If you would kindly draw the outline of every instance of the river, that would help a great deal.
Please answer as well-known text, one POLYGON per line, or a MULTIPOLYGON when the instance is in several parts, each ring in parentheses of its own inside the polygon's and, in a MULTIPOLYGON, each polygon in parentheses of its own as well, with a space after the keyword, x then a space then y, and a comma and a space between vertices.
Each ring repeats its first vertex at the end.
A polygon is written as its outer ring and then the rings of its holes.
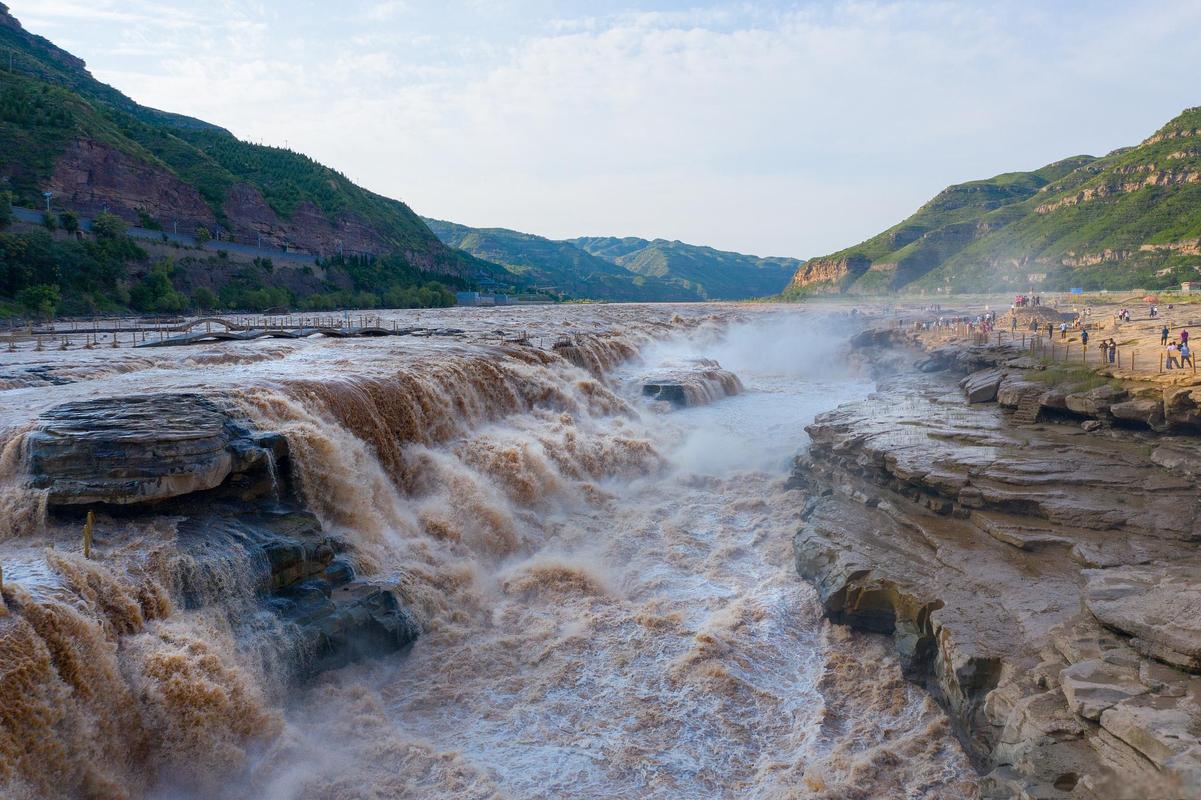
MULTIPOLYGON (((172 608, 95 643, 114 658, 113 691, 128 691, 149 739, 128 765, 103 772, 116 796, 167 798, 621 797, 945 798, 974 796, 976 779, 942 712, 922 690, 904 681, 886 643, 823 622, 814 591, 796 576, 790 547, 800 502, 785 485, 792 456, 805 445, 804 425, 817 413, 868 394, 873 386, 841 348, 848 330, 842 312, 729 306, 613 307, 423 311, 424 318, 468 331, 458 338, 236 343, 175 350, 12 354, 5 359, 0 408, 9 414, 7 529, 0 551, 9 581, 35 596, 65 603, 61 573, 82 567, 74 554, 45 556, 44 545, 68 551, 69 526, 45 516, 35 493, 20 492, 18 443, 34 413, 66 400, 148 391, 195 391, 226 395, 257 428, 286 434, 304 500, 328 529, 346 535, 362 572, 396 584, 424 630, 408 653, 351 665, 300 686, 282 679, 258 639, 275 634, 243 587, 221 588, 204 609, 172 608), (711 359, 739 379, 701 382, 686 409, 640 396, 646 376, 691 374, 700 359, 711 359), (590 332, 573 363, 484 339, 492 331, 529 331, 534 340, 590 332), (187 662, 162 677, 165 653, 187 662)), ((108 519, 110 549, 101 562, 125 594, 139 591, 127 563, 162 538, 166 521, 108 519)), ((55 759, 104 758, 109 749, 77 742, 56 750, 55 759)), ((71 725, 98 713, 86 737, 121 728, 92 704, 71 725)), ((49 785, 17 774, 12 791, 46 797, 49 785)), ((86 618, 96 606, 71 596, 69 604, 86 618)), ((89 794, 85 779, 61 795, 89 794)), ((391 312, 410 322, 418 312, 391 312)))

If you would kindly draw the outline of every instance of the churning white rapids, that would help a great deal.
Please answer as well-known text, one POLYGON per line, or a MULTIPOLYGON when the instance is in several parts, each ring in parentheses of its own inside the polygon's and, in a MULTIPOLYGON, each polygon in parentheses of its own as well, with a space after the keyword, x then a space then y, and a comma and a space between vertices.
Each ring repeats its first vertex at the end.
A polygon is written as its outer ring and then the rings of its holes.
MULTIPOLYGON (((872 390, 840 347, 847 334, 835 312, 711 306, 626 307, 441 311, 440 323, 475 330, 532 328, 535 340, 567 332, 611 333, 624 347, 569 359, 514 360, 516 346, 406 339, 244 343, 127 355, 89 366, 82 354, 71 384, 49 390, 10 383, 4 407, 24 406, 34 391, 64 399, 152 386, 231 392, 257 427, 287 434, 307 503, 325 523, 355 541, 361 569, 398 582, 425 630, 410 652, 328 672, 304 688, 270 686, 243 641, 222 651, 265 720, 263 736, 237 746, 215 776, 183 782, 160 764, 155 784, 129 793, 172 800, 196 797, 331 798, 955 798, 975 796, 975 777, 943 714, 923 690, 904 681, 887 643, 823 622, 814 591, 795 574, 790 541, 798 523, 798 495, 785 487, 792 456, 806 445, 804 427, 818 413, 872 390), (389 413, 382 390, 355 382, 434 373, 453 362, 472 387, 456 387, 448 372, 436 378, 450 421, 437 437, 368 431, 389 413), (642 399, 639 379, 650 370, 710 358, 741 379, 741 392, 683 409, 642 399), (528 408, 490 407, 488 397, 517 381, 532 400, 528 408), (477 357, 501 362, 503 374, 474 375, 477 357)), ((202 736, 236 738, 208 720, 202 736)), ((167 622, 185 629, 188 612, 178 611, 167 622)), ((19 374, 20 359, 9 358, 8 376, 19 374)))

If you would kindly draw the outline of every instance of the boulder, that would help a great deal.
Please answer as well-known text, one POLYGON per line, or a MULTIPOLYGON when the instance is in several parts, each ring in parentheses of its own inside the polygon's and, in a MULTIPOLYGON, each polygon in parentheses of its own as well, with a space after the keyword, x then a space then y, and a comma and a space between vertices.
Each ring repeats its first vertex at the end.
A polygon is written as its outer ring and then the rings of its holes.
POLYGON ((919 371, 925 373, 932 373, 947 370, 955 363, 955 357, 958 351, 953 348, 938 348, 928 352, 925 357, 915 363, 915 368, 919 371))
POLYGON ((1064 399, 1066 408, 1075 413, 1087 416, 1107 416, 1112 405, 1116 402, 1121 402, 1129 396, 1124 389, 1106 385, 1082 392, 1067 394, 1064 399))
POLYGON ((895 344, 904 341, 904 332, 895 328, 868 328, 851 337, 850 342, 851 349, 885 349, 891 347, 895 344))
POLYGON ((1201 564, 1194 562, 1136 565, 1099 570, 1086 570, 1085 604, 1089 611, 1104 625, 1132 636, 1131 644, 1142 653, 1191 672, 1201 672, 1201 564))
POLYGON ((1039 400, 1041 407, 1052 410, 1067 411, 1066 398, 1070 391, 1068 387, 1060 386, 1056 386, 1049 389, 1042 394, 1039 400))
POLYGON ((1188 427, 1201 427, 1201 390, 1193 387, 1182 387, 1178 388, 1166 388, 1163 393, 1163 405, 1165 421, 1170 425, 1188 427))
POLYGON ((973 373, 964 378, 960 383, 969 404, 993 402, 997 397, 998 391, 1005 374, 1000 368, 987 368, 973 373))
POLYGON ((1006 362, 1006 366, 1017 369, 1026 370, 1040 369, 1044 366, 1041 361, 1028 355, 1024 355, 1011 359, 1006 362))
POLYGON ((232 473, 264 468, 287 448, 283 436, 257 436, 236 423, 227 412, 210 400, 194 394, 153 394, 149 395, 73 402, 52 408, 41 415, 39 427, 28 436, 28 462, 33 487, 47 490, 51 506, 105 503, 124 505, 156 501, 219 487, 232 473))
POLYGON ((685 407, 703 405, 740 393, 743 389, 741 382, 732 372, 722 369, 716 361, 705 359, 698 359, 667 368, 658 370, 654 374, 644 377, 641 384, 642 395, 654 401, 664 401, 676 407, 685 407))
POLYGON ((285 501, 269 510, 247 508, 243 503, 182 501, 180 510, 198 512, 178 523, 178 542, 182 553, 169 568, 176 581, 175 591, 188 609, 219 603, 230 590, 230 575, 244 569, 266 608, 289 624, 281 630, 287 640, 281 651, 293 656, 289 666, 306 678, 360 660, 394 652, 408 647, 420 634, 420 625, 411 611, 400 601, 397 587, 359 579, 346 555, 347 542, 324 533, 319 519, 285 501))
POLYGON ((273 598, 273 604, 284 617, 296 625, 302 644, 301 651, 309 656, 301 666, 301 673, 310 676, 356 662, 389 654, 409 647, 420 635, 421 629, 417 619, 398 599, 396 590, 391 587, 369 582, 354 582, 334 588, 325 580, 318 579, 299 584, 273 598))
POLYGON ((1109 413, 1116 419, 1138 423, 1156 429, 1161 428, 1164 423, 1163 403, 1160 399, 1142 398, 1113 403, 1109 408, 1109 413))

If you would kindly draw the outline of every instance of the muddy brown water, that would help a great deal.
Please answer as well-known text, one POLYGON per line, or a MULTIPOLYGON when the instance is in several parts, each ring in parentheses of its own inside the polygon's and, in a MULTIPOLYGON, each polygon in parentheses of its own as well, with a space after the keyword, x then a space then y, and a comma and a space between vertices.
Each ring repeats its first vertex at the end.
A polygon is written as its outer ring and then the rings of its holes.
MULTIPOLYGON (((933 798, 974 796, 975 779, 941 712, 921 690, 904 682, 886 643, 824 624, 812 590, 794 574, 791 550, 798 498, 784 488, 790 457, 805 444, 803 426, 817 413, 872 390, 841 350, 842 329, 831 313, 738 306, 607 306, 420 312, 420 321, 465 329, 464 338, 269 341, 155 351, 0 353, 0 413, 5 421, 0 546, 7 594, 24 610, 0 619, 0 775, 7 797, 201 798, 600 797, 933 798), (187 611, 172 593, 172 518, 101 519, 97 560, 82 560, 73 528, 46 514, 37 494, 22 488, 21 438, 41 410, 69 400, 180 389, 230 397, 254 426, 287 434, 303 499, 328 527, 352 540, 359 571, 396 584, 426 631, 409 653, 340 669, 302 687, 280 678, 277 623, 259 611, 242 565, 213 577, 205 606, 187 611), (641 398, 639 378, 696 359, 712 359, 738 377, 689 389, 703 405, 679 410, 641 398), (582 332, 572 363, 549 351, 500 342, 506 329, 547 338, 582 332)), ((418 322, 418 312, 390 312, 402 324, 418 322)))

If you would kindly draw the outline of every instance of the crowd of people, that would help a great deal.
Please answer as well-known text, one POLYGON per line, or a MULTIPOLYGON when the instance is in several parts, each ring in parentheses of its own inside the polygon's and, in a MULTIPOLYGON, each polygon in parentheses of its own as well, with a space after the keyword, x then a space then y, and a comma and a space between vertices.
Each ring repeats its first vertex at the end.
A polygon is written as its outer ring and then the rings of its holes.
POLYGON ((1170 339, 1170 327, 1165 324, 1161 331, 1161 346, 1166 346, 1165 359, 1165 368, 1169 370, 1176 369, 1182 369, 1186 365, 1195 368, 1189 342, 1189 333, 1187 329, 1181 329, 1177 339, 1170 339))
MULTIPOLYGON (((1057 329, 1061 341, 1078 341, 1087 350, 1091 340, 1106 364, 1115 365, 1119 362, 1119 343, 1112 335, 1098 341, 1092 337, 1097 325, 1091 321, 1093 309, 1086 305, 1072 309, 1073 318, 1048 321, 1043 313, 1019 315, 1018 310, 1042 305, 1042 298, 1036 295, 1018 295, 1009 308, 1010 319, 1001 323, 1015 337, 1020 328, 1036 335, 1043 331, 1048 339, 1054 339, 1057 329)), ((928 331, 955 329, 962 334, 987 336, 998 329, 998 313, 985 306, 984 312, 978 314, 940 315, 936 318, 913 322, 913 328, 928 331)), ((1160 330, 1160 345, 1164 350, 1162 365, 1167 370, 1195 368, 1187 329, 1181 328, 1173 339, 1171 322, 1164 322, 1160 330)), ((1122 306, 1113 316, 1113 329, 1133 321, 1132 308, 1122 306)), ((1148 297, 1147 313, 1150 319, 1161 318, 1161 308, 1148 297)), ((943 311, 941 306, 931 305, 925 309, 926 313, 943 311)), ((1168 305, 1166 310, 1171 311, 1174 306, 1168 305)), ((1126 344, 1135 344, 1134 339, 1126 344)))

